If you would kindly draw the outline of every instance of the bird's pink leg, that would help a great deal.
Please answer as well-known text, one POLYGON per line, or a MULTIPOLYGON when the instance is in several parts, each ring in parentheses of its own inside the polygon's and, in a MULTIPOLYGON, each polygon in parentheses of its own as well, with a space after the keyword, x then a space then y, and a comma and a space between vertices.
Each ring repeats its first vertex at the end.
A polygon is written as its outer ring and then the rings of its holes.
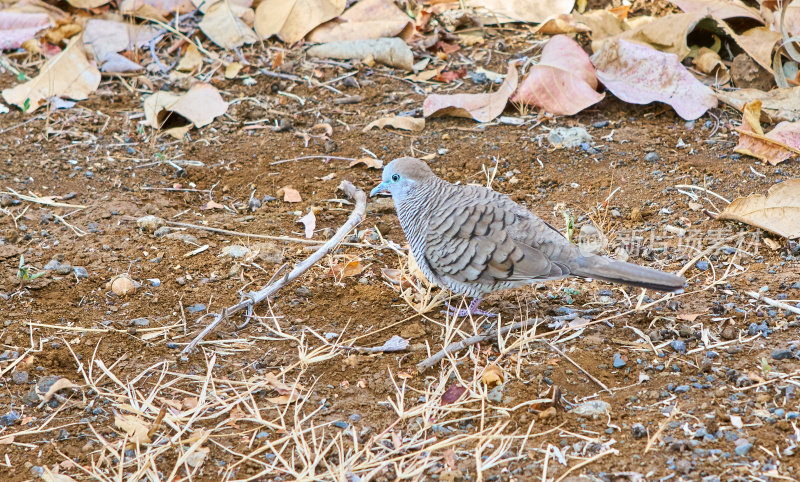
POLYGON ((477 309, 483 299, 479 297, 473 299, 470 303, 467 309, 458 309, 447 303, 447 310, 443 311, 450 316, 459 317, 473 316, 474 315, 490 317, 495 317, 498 315, 496 314, 477 309))

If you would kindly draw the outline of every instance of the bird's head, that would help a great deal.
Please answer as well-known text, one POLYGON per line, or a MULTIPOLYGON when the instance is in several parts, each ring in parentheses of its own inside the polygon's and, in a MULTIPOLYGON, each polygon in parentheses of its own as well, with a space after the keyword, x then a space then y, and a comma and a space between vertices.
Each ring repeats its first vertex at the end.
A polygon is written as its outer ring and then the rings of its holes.
POLYGON ((423 161, 409 157, 404 157, 393 160, 383 168, 382 178, 382 182, 369 192, 371 197, 381 192, 388 191, 395 200, 404 198, 409 193, 413 191, 418 185, 435 176, 427 164, 423 161))

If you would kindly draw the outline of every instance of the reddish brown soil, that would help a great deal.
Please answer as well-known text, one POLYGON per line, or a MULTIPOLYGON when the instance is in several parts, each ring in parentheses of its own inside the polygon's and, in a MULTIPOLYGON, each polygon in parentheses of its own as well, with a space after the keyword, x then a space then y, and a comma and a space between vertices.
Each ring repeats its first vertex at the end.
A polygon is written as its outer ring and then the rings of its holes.
MULTIPOLYGON (((338 160, 311 159, 271 165, 272 161, 319 154, 360 158, 366 148, 382 159, 442 152, 430 162, 437 174, 453 182, 485 182, 481 169, 497 160, 499 175, 493 185, 556 226, 565 226, 555 207, 562 202, 584 225, 590 213, 614 243, 623 233, 651 228, 671 247, 631 260, 676 272, 696 253, 677 248, 677 238, 661 230, 667 224, 687 229, 705 248, 745 227, 719 222, 688 206, 689 198, 675 190, 679 183, 705 187, 727 198, 765 191, 776 182, 800 176, 797 159, 772 168, 745 157, 733 159, 735 113, 716 110, 689 127, 665 105, 628 106, 610 97, 576 117, 544 120, 541 124, 480 126, 466 119, 431 119, 422 134, 377 130, 361 133, 367 122, 388 114, 420 108, 423 98, 406 82, 365 68, 356 76, 362 88, 334 87, 365 97, 358 105, 333 105, 337 93, 258 75, 252 88, 237 81, 216 81, 227 99, 241 99, 223 119, 179 142, 138 127, 141 99, 108 80, 94 97, 72 109, 32 117, 15 111, 3 116, 0 138, 0 189, 47 196, 77 195, 65 202, 87 206, 64 220, 88 234, 81 236, 51 217, 73 211, 23 201, 0 216, 0 312, 2 349, 28 354, 12 371, 27 371, 29 382, 15 384, 10 371, 2 376, 0 416, 16 410, 23 418, 0 431, 1 437, 48 425, 65 429, 20 435, 2 448, 7 480, 31 479, 30 466, 52 467, 69 459, 85 467, 92 465, 95 431, 112 444, 122 440, 112 414, 125 402, 86 389, 76 357, 87 371, 95 358, 103 361, 124 384, 164 359, 174 372, 204 376, 213 345, 182 360, 181 349, 204 325, 185 308, 202 303, 213 313, 240 300, 239 291, 265 286, 280 265, 263 261, 242 268, 219 254, 224 246, 261 242, 197 230, 187 230, 209 249, 185 259, 194 246, 175 239, 157 238, 137 227, 135 220, 145 214, 242 232, 302 237, 298 214, 319 206, 317 229, 339 227, 352 207, 328 201, 343 196, 335 188, 343 178, 368 192, 379 180, 380 172, 338 160), (23 398, 43 376, 66 377, 83 388, 61 392, 67 400, 40 408, 24 404, 23 398), (545 139, 549 129, 559 126, 586 126, 600 152, 592 155, 579 148, 554 150, 545 139), (22 286, 16 275, 20 254, 35 272, 54 258, 88 269, 89 279, 52 273, 22 286), (294 186, 304 198, 301 203, 268 202, 251 214, 245 209, 251 194, 275 196, 281 187, 294 186), (118 298, 105 284, 122 272, 144 284, 134 294, 118 298), (187 325, 146 340, 128 321, 145 316, 153 327, 183 323, 187 325), (312 138, 307 146, 298 134, 322 122, 334 127, 330 140, 312 138), (247 120, 291 121, 288 131, 245 130, 247 120), (213 199, 229 209, 201 210, 208 192, 166 191, 176 185, 213 191, 213 199), (179 171, 160 160, 196 160, 204 165, 179 171), (274 92, 289 89, 306 100, 305 106, 274 92), (643 160, 651 150, 659 154, 657 162, 643 160), (595 210, 618 187, 605 209, 595 210), (592 128, 593 123, 608 120, 608 127, 592 128), (675 148, 681 138, 689 147, 675 148), (613 132, 613 142, 601 139, 613 132)), ((766 477, 768 471, 796 480, 800 464, 790 448, 797 423, 762 410, 798 411, 797 359, 773 360, 770 353, 797 343, 798 317, 752 301, 744 292, 768 286, 767 296, 800 300, 796 244, 785 244, 775 252, 760 242, 743 248, 758 256, 737 255, 734 268, 722 285, 696 292, 723 275, 733 255, 714 252, 709 270, 687 269, 688 294, 638 313, 586 328, 582 336, 558 345, 578 364, 612 390, 608 394, 545 343, 533 342, 522 353, 520 376, 509 372, 502 407, 541 397, 553 382, 570 404, 595 394, 611 404, 611 419, 583 419, 564 409, 535 423, 534 434, 554 427, 603 440, 616 439, 617 455, 605 456, 570 475, 606 473, 604 480, 626 480, 609 474, 636 471, 652 481, 675 473, 677 479, 766 477), (672 339, 683 341, 690 351, 701 346, 700 329, 707 329, 714 343, 728 326, 739 340, 717 349, 708 372, 700 372, 706 350, 681 355, 666 344, 660 359, 628 325, 650 335, 656 346, 672 339), (633 424, 642 423, 651 437, 666 418, 660 411, 675 404, 679 410, 646 454, 648 436, 634 439, 633 424), (753 444, 747 455, 737 455, 726 431, 753 444), (747 326, 765 321, 772 333, 752 340, 747 326), (763 369, 762 359, 775 372, 796 376, 773 380, 763 369), (716 436, 713 441, 693 436, 701 426, 716 436), (732 409, 742 417, 744 428, 731 428, 732 409), (623 369, 611 367, 615 352, 628 361, 623 369), (688 393, 669 391, 668 386, 690 385, 688 393), (690 322, 677 316, 701 314, 690 322)), ((400 265, 393 251, 344 246, 335 256, 361 257, 368 267, 363 274, 338 281, 329 276, 330 257, 280 292, 269 306, 286 332, 343 333, 345 339, 378 331, 413 315, 397 294, 381 280, 380 268, 400 265)), ((392 354, 340 356, 308 367, 301 382, 311 389, 308 407, 328 401, 320 420, 342 420, 381 433, 397 419, 392 410, 377 403, 395 396, 390 374, 412 373, 425 351, 392 354)), ((600 282, 572 281, 491 295, 483 307, 502 313, 504 320, 554 314, 561 305, 615 313, 629 308, 619 289, 603 300, 598 291, 613 288, 600 282)), ((242 380, 297 363, 297 347, 286 341, 255 340, 270 335, 269 321, 235 329, 244 319, 237 317, 210 334, 209 340, 242 339, 234 353, 216 355, 215 379, 242 380)), ((219 428, 220 419, 198 421, 197 427, 217 428, 205 470, 194 478, 215 481, 221 467, 258 447, 249 444, 258 426, 244 420, 219 428)), ((416 316, 403 324, 358 340, 359 345, 376 346, 395 333, 438 351, 442 343, 441 327, 416 316)), ((541 477, 541 451, 488 472, 504 479, 541 477)), ((389 240, 405 243, 394 212, 370 206, 360 230, 380 224, 389 240)), ((537 414, 527 406, 510 413, 507 433, 525 433, 537 414)), ((470 380, 497 354, 497 346, 481 345, 481 367, 466 357, 459 369, 470 380)), ((528 450, 578 442, 558 431, 528 441, 528 450)), ((273 243, 290 266, 311 253, 298 243, 273 243)), ((410 388, 424 390, 436 368, 406 380, 410 388)), ((134 383, 145 394, 158 382, 158 369, 134 383)), ((322 79, 333 79, 347 70, 317 63, 322 79)), ((169 472, 178 454, 168 450, 158 461, 169 472)), ((461 457, 458 466, 466 475, 474 468, 474 460, 461 457)), ((558 477, 566 468, 550 459, 550 477, 558 477)), ((246 465, 233 478, 245 478, 259 468, 246 465)), ((119 393, 119 387, 107 377, 98 386, 119 393)), ((417 430, 410 419, 394 427, 403 432, 417 430)), ((377 478, 390 481, 395 474, 389 465, 377 478)), ((61 471, 79 478, 83 472, 69 466, 61 471)), ((0 78, 0 88, 14 83, 7 73, 0 78)), ((442 472, 441 464, 425 472, 429 477, 442 472)), ((478 422, 460 424, 467 434, 478 422)), ((199 388, 186 384, 187 397, 199 388)), ((175 391, 158 395, 174 400, 175 391)), ((504 70, 495 59, 489 68, 504 70)))

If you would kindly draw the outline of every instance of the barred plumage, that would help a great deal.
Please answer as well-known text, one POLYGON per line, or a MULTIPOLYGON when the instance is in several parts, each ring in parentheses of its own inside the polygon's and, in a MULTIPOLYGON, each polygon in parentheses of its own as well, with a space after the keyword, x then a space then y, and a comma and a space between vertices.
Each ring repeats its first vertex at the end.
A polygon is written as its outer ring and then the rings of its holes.
POLYGON ((555 229, 506 196, 481 186, 451 184, 437 177, 423 161, 411 158, 399 158, 384 167, 383 181, 371 194, 387 189, 391 192, 402 228, 417 262, 429 280, 456 293, 475 297, 540 281, 576 276, 592 278, 662 291, 681 291, 684 285, 684 279, 661 271, 582 252, 555 229))

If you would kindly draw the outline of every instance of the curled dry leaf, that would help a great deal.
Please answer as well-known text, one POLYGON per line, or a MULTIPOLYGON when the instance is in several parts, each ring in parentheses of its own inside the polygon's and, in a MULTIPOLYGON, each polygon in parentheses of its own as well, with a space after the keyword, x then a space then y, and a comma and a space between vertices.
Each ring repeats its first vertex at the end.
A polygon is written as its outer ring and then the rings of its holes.
POLYGON ((93 9, 101 6, 109 2, 111 0, 67 0, 68 3, 74 7, 78 8, 87 9, 93 9))
MULTIPOLYGON (((423 130, 425 125, 425 119, 405 116, 393 116, 381 118, 370 123, 361 131, 366 132, 374 128, 380 128, 391 127, 404 130, 418 132, 423 130)), ((363 161, 359 159, 356 163, 363 161)))
POLYGON ((503 371, 499 366, 495 364, 491 364, 485 368, 481 377, 481 381, 490 388, 500 384, 504 383, 505 377, 503 371))
POLYGON ((712 77, 715 85, 720 85, 728 83, 731 77, 727 67, 722 61, 718 53, 706 47, 702 47, 699 51, 697 55, 692 61, 698 70, 712 77))
POLYGON ((35 37, 36 33, 43 29, 50 27, 52 24, 48 15, 43 13, 4 11, 0 11, 0 50, 11 49, 16 49, 22 46, 24 42, 35 37))
POLYGON ((720 20, 739 17, 742 18, 747 18, 763 24, 764 22, 758 10, 747 6, 738 1, 722 0, 669 0, 686 13, 701 13, 720 20))
POLYGON ((574 6, 576 0, 464 0, 465 6, 475 8, 479 14, 479 18, 482 24, 489 25, 512 22, 540 23, 552 16, 570 13, 574 6))
POLYGON ((316 218, 313 209, 310 209, 308 213, 300 218, 296 222, 304 224, 304 231, 305 237, 309 239, 312 238, 316 225, 316 218))
POLYGON ((134 415, 126 414, 115 415, 115 426, 123 431, 127 434, 129 442, 137 445, 144 444, 148 444, 152 442, 148 434, 149 432, 149 425, 144 421, 134 415))
POLYGON ((245 21, 246 18, 251 23, 254 16, 253 10, 249 7, 250 1, 244 3, 227 0, 218 0, 205 8, 205 13, 199 25, 204 34, 216 44, 225 49, 232 49, 239 46, 256 42, 258 38, 245 21))
POLYGON ((647 104, 654 101, 668 103, 683 119, 690 120, 698 118, 711 108, 718 104, 713 91, 695 78, 681 63, 677 55, 662 52, 645 45, 618 39, 604 43, 602 50, 596 53, 592 58, 598 77, 608 90, 623 101, 636 104, 647 104))
POLYGON ((6 102, 16 105, 27 112, 32 112, 42 105, 46 100, 55 96, 76 100, 86 99, 90 93, 94 92, 99 86, 101 75, 97 68, 87 60, 80 37, 73 37, 67 47, 59 54, 47 62, 36 77, 23 84, 2 90, 2 95, 6 102))
POLYGON ((509 66, 508 74, 500 88, 495 93, 473 94, 456 94, 452 95, 432 94, 427 97, 423 104, 423 117, 435 117, 449 115, 459 117, 468 117, 480 122, 489 122, 501 114, 505 108, 509 99, 516 89, 518 84, 518 75, 515 63, 511 62, 509 66))
POLYGON ((370 157, 363 157, 350 162, 349 167, 353 167, 363 163, 367 167, 373 169, 383 169, 383 160, 377 159, 370 157))
POLYGON ((356 276, 362 273, 366 267, 360 258, 356 258, 346 262, 338 263, 331 267, 329 274, 338 279, 343 279, 341 278, 356 276))
POLYGON ((465 387, 456 383, 449 386, 441 396, 441 406, 452 404, 458 401, 467 390, 465 387))
POLYGON ((187 47, 176 68, 176 70, 183 72, 193 72, 198 70, 202 67, 203 57, 195 44, 189 43, 187 47))
POLYGON ((263 0, 256 9, 254 26, 256 31, 261 38, 266 39, 276 34, 280 39, 287 43, 292 44, 301 40, 312 30, 318 26, 340 15, 346 7, 346 0, 263 0))
POLYGON ((572 115, 602 100, 604 95, 597 92, 598 81, 595 69, 588 56, 577 42, 564 35, 557 35, 549 40, 542 52, 540 62, 529 69, 529 72, 510 101, 541 107, 551 113, 558 115, 572 115))
POLYGON ((101 66, 101 70, 107 72, 120 72, 133 71, 141 69, 140 65, 119 54, 119 52, 133 50, 146 44, 158 35, 158 30, 148 26, 110 20, 91 19, 86 22, 82 37, 87 50, 101 66))
POLYGON ((740 135, 738 145, 734 148, 735 152, 755 157, 775 165, 788 159, 793 156, 800 154, 800 122, 781 122, 771 131, 765 134, 760 124, 761 106, 761 100, 755 100, 745 105, 743 109, 743 117, 741 127, 737 129, 740 135))
POLYGON ((183 14, 193 11, 195 7, 191 0, 122 0, 119 7, 121 13, 136 15, 145 18, 152 18, 165 21, 167 17, 173 14, 183 14))
POLYGON ((78 388, 78 386, 66 378, 61 378, 52 384, 48 390, 42 397, 42 401, 45 402, 49 401, 58 391, 69 388, 78 388))
POLYGON ((352 6, 339 17, 319 26, 310 33, 307 38, 310 42, 321 43, 348 40, 374 39, 398 36, 407 41, 415 31, 411 19, 390 0, 361 0, 352 6))
POLYGON ((301 202, 302 200, 300 193, 294 189, 289 186, 285 186, 277 191, 277 195, 280 199, 282 197, 284 202, 295 203, 301 202))
POLYGON ((331 42, 315 46, 307 50, 307 54, 313 57, 341 59, 358 59, 362 60, 371 59, 375 62, 409 71, 413 70, 413 53, 410 47, 400 38, 381 38, 380 39, 341 41, 331 42))
POLYGON ((158 92, 145 98, 144 105, 145 118, 149 126, 158 129, 164 128, 169 132, 179 138, 190 129, 192 125, 199 128, 209 124, 217 117, 224 114, 227 110, 229 104, 223 100, 216 87, 205 83, 196 83, 185 94, 178 95, 167 92, 158 92))
POLYGON ((790 239, 800 238, 800 179, 790 179, 772 186, 766 196, 758 194, 738 198, 731 202, 719 215, 716 219, 739 221, 765 230, 771 233, 790 239))
POLYGON ((794 87, 790 88, 779 88, 766 92, 756 89, 717 90, 715 95, 723 102, 743 112, 746 104, 758 100, 762 103, 761 108, 762 112, 774 121, 795 121, 800 120, 800 87, 794 87))

